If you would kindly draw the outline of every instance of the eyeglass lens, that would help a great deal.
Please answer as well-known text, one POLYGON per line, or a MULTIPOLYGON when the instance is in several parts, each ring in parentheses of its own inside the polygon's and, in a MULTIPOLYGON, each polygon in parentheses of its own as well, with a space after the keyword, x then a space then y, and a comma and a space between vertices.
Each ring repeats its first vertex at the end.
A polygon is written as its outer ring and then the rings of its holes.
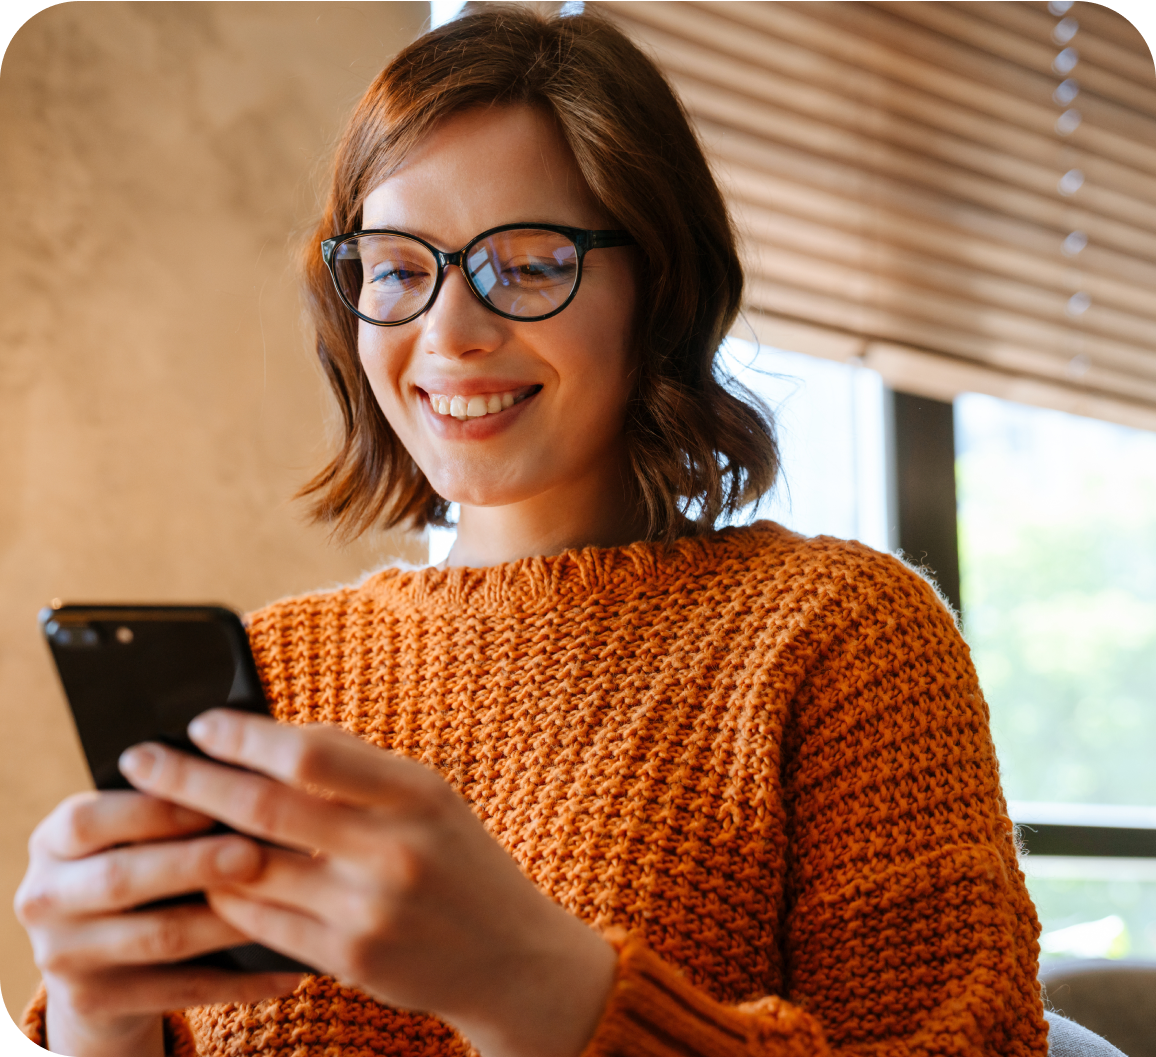
MULTIPOLYGON (((550 314, 564 304, 573 291, 578 273, 578 253, 572 241, 557 232, 528 228, 497 232, 470 245, 464 254, 465 272, 471 285, 488 303, 507 315, 530 319, 550 314)), ((421 243, 405 236, 366 234, 339 244, 334 259, 335 272, 346 300, 367 317, 383 323, 402 322, 426 309, 437 281, 438 265, 433 253, 421 243)))

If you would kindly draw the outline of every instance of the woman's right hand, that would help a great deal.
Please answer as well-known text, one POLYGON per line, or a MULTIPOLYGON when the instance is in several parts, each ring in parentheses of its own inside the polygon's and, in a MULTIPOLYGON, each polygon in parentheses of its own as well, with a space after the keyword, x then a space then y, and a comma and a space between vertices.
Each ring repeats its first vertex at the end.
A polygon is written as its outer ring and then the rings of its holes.
POLYGON ((74 1057, 162 1057, 164 1011, 217 1002, 252 1002, 293 991, 301 976, 294 973, 243 973, 167 964, 251 940, 218 917, 207 904, 187 904, 133 911, 136 906, 166 897, 255 879, 263 869, 264 855, 260 844, 238 834, 199 836, 214 823, 209 817, 133 790, 77 794, 66 799, 37 827, 29 841, 30 864, 15 897, 15 912, 31 938, 35 960, 44 977, 48 998, 46 1026, 49 1050, 74 1057))

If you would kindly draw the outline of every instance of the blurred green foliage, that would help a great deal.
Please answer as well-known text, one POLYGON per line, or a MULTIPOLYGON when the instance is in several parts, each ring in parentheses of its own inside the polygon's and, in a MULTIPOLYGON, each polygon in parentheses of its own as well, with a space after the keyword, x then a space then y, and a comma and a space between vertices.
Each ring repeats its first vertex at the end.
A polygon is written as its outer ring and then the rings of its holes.
POLYGON ((957 474, 964 630, 989 704, 1006 793, 1010 799, 1156 805, 1156 434, 969 394, 957 401, 957 474))
POLYGON ((1051 932, 1111 915, 1118 915, 1125 925, 1122 934, 1099 950, 1072 950, 1042 955, 1042 960, 1051 957, 1138 957, 1156 959, 1156 883, 1124 879, 1113 881, 1071 880, 1031 878, 1029 865, 1028 887, 1040 917, 1043 933, 1051 932))

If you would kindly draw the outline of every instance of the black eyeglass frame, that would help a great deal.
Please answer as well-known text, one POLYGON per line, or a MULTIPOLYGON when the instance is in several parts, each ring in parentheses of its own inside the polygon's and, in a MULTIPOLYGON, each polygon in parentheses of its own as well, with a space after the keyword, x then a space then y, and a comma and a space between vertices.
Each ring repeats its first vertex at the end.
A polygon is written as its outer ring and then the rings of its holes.
POLYGON ((584 257, 589 250, 636 244, 636 240, 625 230, 590 230, 546 223, 514 223, 497 226, 480 233, 458 252, 446 253, 411 233, 392 229, 365 229, 346 233, 323 241, 321 245, 323 259, 342 303, 361 319, 376 326, 397 326, 412 322, 432 306, 443 284, 446 266, 454 265, 459 268, 470 289, 485 307, 501 317, 520 322, 534 322, 548 319, 564 310, 572 301, 580 286, 584 257), (506 231, 520 229, 547 231, 563 235, 574 244, 577 256, 577 266, 572 290, 564 302, 547 313, 535 317, 516 316, 502 311, 486 299, 476 286, 463 263, 469 250, 488 237, 506 231), (429 298, 421 309, 402 320, 382 321, 367 316, 349 301, 342 289, 336 271, 336 251, 341 244, 363 235, 388 235, 401 237, 417 242, 433 254, 438 266, 438 274, 429 298))

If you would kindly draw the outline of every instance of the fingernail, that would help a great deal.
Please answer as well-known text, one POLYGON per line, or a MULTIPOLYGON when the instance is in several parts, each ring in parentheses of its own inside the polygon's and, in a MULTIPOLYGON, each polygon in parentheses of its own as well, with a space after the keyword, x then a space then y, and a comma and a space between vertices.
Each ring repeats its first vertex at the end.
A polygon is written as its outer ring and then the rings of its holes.
POLYGON ((214 860, 214 865, 220 874, 229 876, 248 873, 256 866, 256 853, 253 845, 236 842, 230 842, 217 850, 214 860))
POLYGON ((118 765, 121 771, 129 777, 135 778, 141 781, 146 781, 150 779, 160 761, 160 753, 155 747, 145 744, 131 747, 123 752, 119 758, 118 765))
POLYGON ((192 719, 187 728, 188 735, 195 741, 211 741, 219 729, 220 725, 218 720, 210 714, 203 713, 192 719))

